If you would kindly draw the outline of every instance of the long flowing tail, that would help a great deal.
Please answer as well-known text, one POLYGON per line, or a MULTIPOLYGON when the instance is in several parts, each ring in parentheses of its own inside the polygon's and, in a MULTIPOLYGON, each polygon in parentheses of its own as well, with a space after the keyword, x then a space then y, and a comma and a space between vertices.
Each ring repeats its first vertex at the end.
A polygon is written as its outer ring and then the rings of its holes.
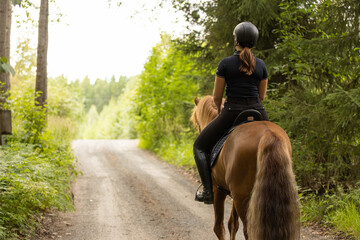
POLYGON ((300 239, 299 206, 295 177, 292 168, 291 151, 287 145, 285 138, 271 131, 267 131, 261 139, 258 147, 257 164, 257 171, 255 183, 249 205, 247 216, 247 229, 249 240, 295 240, 300 239))

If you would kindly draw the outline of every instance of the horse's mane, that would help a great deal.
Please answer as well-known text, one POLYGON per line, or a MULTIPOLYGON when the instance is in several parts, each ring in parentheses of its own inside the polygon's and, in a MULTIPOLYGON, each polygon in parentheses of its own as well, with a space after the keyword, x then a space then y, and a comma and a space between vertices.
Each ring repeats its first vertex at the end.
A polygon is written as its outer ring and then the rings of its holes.
POLYGON ((212 96, 208 95, 204 97, 203 97, 194 108, 193 111, 192 115, 190 119, 195 127, 200 127, 199 124, 203 127, 204 127, 210 123, 214 118, 218 116, 218 111, 216 106, 213 100, 212 96))

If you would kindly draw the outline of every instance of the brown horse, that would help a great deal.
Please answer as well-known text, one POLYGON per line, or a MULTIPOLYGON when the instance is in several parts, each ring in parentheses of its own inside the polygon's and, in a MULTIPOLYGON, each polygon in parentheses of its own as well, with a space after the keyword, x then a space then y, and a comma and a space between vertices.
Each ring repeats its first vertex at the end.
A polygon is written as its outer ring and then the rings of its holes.
MULTIPOLYGON (((229 136, 212 170, 215 219, 214 232, 220 240, 225 240, 224 215, 224 202, 227 195, 217 187, 220 186, 230 192, 233 199, 233 206, 228 225, 231 240, 234 240, 239 226, 239 216, 243 223, 243 231, 246 239, 253 240, 295 240, 300 239, 299 204, 295 179, 292 168, 292 162, 291 143, 285 131, 276 124, 266 121, 255 121, 238 126, 229 136)), ((191 119, 198 130, 203 129, 217 116, 217 110, 211 96, 207 96, 199 100, 195 98, 195 107, 191 119)))

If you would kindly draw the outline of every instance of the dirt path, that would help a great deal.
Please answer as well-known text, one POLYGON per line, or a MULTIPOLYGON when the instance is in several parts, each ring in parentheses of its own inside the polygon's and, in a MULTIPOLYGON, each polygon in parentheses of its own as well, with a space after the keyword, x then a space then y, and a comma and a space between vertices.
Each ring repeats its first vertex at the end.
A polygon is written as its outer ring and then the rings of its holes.
MULTIPOLYGON (((192 200, 197 186, 195 182, 186 178, 173 167, 160 161, 148 152, 137 149, 137 140, 84 140, 73 142, 74 152, 78 159, 79 170, 83 172, 74 185, 75 207, 77 211, 58 215, 52 218, 48 229, 38 239, 97 240, 150 240, 167 239, 171 240, 186 239, 217 239, 212 230, 214 219, 212 205, 205 205, 192 200)), ((331 239, 312 233, 307 229, 303 229, 302 240, 314 240, 331 239)), ((226 219, 228 218, 231 204, 228 200, 226 208, 226 219)), ((239 228, 238 239, 244 239, 242 235, 242 229, 239 228)))

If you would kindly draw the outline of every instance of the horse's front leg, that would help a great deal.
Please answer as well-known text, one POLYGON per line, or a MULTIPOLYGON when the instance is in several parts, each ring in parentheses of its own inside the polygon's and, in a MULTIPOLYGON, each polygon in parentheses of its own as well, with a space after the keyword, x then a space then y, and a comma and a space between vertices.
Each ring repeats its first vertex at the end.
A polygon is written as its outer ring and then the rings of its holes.
POLYGON ((226 196, 226 194, 221 191, 216 187, 214 187, 214 206, 215 220, 215 224, 213 229, 219 240, 225 240, 225 236, 224 219, 224 204, 226 196))
POLYGON ((239 228, 239 215, 237 213, 234 203, 233 204, 232 211, 230 216, 228 224, 228 228, 230 233, 230 240, 235 240, 236 234, 239 228))

